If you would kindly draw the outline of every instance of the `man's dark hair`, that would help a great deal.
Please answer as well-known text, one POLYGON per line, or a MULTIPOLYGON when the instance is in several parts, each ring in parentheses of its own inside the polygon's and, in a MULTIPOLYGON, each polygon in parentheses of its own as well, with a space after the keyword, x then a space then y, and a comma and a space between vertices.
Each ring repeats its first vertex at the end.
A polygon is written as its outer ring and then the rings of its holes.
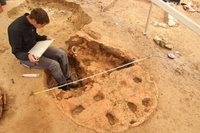
POLYGON ((35 20, 37 23, 38 24, 46 24, 44 23, 48 24, 50 21, 48 15, 45 10, 44 10, 41 8, 34 8, 31 12, 29 16, 30 18, 35 20))

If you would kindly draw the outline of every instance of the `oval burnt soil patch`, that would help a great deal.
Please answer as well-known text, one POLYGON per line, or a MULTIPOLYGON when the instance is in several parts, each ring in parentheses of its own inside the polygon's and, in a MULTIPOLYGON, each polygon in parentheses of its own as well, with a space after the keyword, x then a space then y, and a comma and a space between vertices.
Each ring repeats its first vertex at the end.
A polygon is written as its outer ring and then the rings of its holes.
POLYGON ((81 80, 79 88, 69 91, 64 92, 65 94, 63 95, 63 91, 57 89, 51 92, 55 98, 57 105, 62 112, 69 117, 74 121, 79 124, 88 128, 93 129, 99 132, 103 132, 107 131, 114 132, 122 132, 130 128, 138 125, 145 121, 148 117, 154 110, 157 104, 158 91, 156 85, 150 78, 149 74, 145 71, 138 65, 134 64, 123 67, 119 69, 113 69, 133 61, 137 58, 132 59, 123 52, 121 50, 110 47, 95 41, 89 41, 85 38, 77 36, 73 36, 68 40, 66 42, 71 67, 71 71, 73 69, 74 74, 72 74, 76 80, 81 80), (107 73, 100 74, 102 73, 107 71, 107 73), (108 71, 112 69, 114 70, 112 71, 108 71))

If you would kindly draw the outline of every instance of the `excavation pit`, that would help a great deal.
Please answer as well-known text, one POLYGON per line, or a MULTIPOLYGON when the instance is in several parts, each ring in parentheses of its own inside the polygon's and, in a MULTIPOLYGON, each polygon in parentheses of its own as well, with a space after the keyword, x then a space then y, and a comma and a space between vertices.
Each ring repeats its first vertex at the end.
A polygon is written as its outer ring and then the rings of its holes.
MULTIPOLYGON (((75 80, 88 78, 84 80, 81 80, 78 88, 74 90, 64 91, 57 89, 50 91, 58 108, 68 117, 76 123, 90 129, 92 129, 98 132, 123 132, 144 122, 152 114, 155 109, 157 104, 158 92, 156 85, 151 79, 148 73, 137 64, 133 64, 120 68, 108 71, 137 59, 135 56, 129 57, 125 51, 112 47, 108 44, 103 44, 96 41, 92 41, 80 36, 72 36, 66 43, 67 48, 65 50, 69 56, 70 68, 70 72, 75 80)), ((47 11, 50 17, 50 23, 47 28, 54 30, 47 30, 55 36, 62 35, 64 39, 82 29, 82 27, 92 22, 92 18, 85 13, 78 4, 72 2, 68 2, 64 0, 46 0, 42 1, 38 0, 27 0, 17 7, 12 9, 8 13, 9 18, 13 19, 28 12, 35 7, 40 7, 47 11), (57 24, 56 29, 52 27, 57 24)), ((47 86, 50 88, 56 85, 50 73, 47 70, 47 86)), ((90 31, 87 34, 94 39, 99 39, 98 35, 90 31)), ((42 29, 40 33, 48 34, 42 29)))
POLYGON ((26 0, 18 6, 14 8, 7 12, 8 17, 14 20, 15 19, 20 16, 24 15, 26 13, 30 13, 30 11, 34 8, 42 8, 47 12, 50 19, 50 23, 43 28, 42 29, 38 29, 38 31, 42 36, 42 34, 49 35, 53 37, 59 36, 61 35, 68 36, 71 34, 73 34, 80 30, 82 27, 92 22, 92 18, 82 10, 82 8, 77 4, 73 2, 68 2, 64 0, 42 0, 44 1, 38 0, 26 0), (45 28, 48 28, 49 33, 45 33, 45 28))
POLYGON ((65 43, 67 47, 66 51, 68 55, 71 68, 75 74, 77 80, 80 80, 80 85, 77 89, 69 91, 64 92, 64 95, 62 90, 55 90, 51 92, 54 97, 58 107, 62 112, 78 124, 91 129, 95 130, 99 132, 122 132, 140 124, 146 120, 154 110, 157 104, 158 91, 155 83, 151 79, 148 73, 144 70, 138 65, 134 63, 130 65, 129 63, 134 61, 137 57, 130 57, 124 52, 119 49, 113 48, 98 42, 99 41, 87 40, 86 38, 78 36, 73 36, 68 40, 65 43), (59 97, 61 93, 64 97, 59 97), (127 66, 124 64, 129 64, 127 66))

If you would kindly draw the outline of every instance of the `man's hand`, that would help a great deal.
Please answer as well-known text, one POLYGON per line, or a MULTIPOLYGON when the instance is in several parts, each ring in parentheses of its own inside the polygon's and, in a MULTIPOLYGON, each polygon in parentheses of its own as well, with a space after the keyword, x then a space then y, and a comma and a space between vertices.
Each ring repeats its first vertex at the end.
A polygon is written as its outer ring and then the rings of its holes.
POLYGON ((46 39, 47 40, 51 40, 55 38, 47 36, 46 39))
POLYGON ((30 62, 36 63, 40 60, 38 58, 31 54, 28 54, 28 58, 30 62))

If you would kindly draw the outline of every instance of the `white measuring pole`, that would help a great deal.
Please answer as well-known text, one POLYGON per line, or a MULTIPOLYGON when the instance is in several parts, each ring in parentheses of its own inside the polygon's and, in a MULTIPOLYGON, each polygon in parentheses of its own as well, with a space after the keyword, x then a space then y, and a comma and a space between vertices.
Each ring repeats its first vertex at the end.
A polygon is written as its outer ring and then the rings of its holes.
POLYGON ((152 1, 151 3, 148 16, 146 24, 145 31, 143 33, 145 36, 147 33, 147 31, 148 27, 151 14, 153 3, 152 1))

